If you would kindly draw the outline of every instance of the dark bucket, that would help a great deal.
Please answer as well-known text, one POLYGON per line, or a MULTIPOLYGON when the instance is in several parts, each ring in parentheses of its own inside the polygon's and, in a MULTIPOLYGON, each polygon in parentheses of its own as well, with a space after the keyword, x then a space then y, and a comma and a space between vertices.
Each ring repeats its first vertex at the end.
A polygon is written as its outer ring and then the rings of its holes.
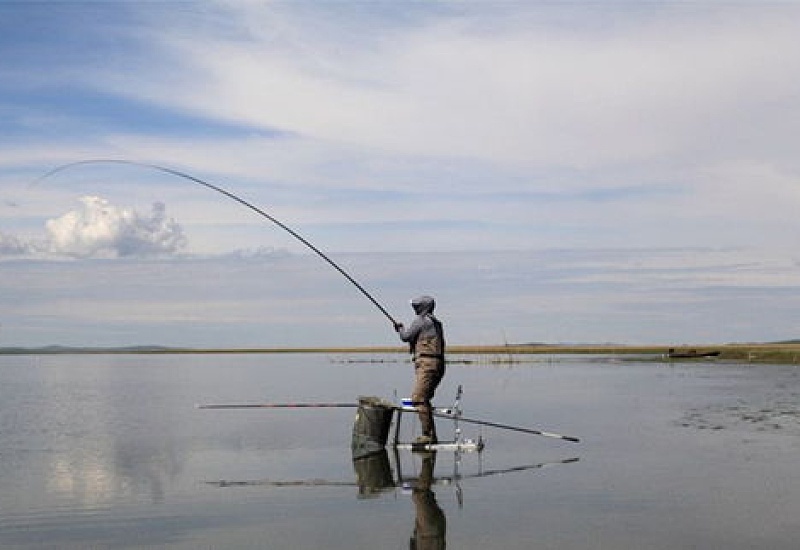
POLYGON ((360 397, 354 424, 351 446, 354 460, 374 454, 385 450, 392 421, 394 409, 392 405, 376 397, 360 397))

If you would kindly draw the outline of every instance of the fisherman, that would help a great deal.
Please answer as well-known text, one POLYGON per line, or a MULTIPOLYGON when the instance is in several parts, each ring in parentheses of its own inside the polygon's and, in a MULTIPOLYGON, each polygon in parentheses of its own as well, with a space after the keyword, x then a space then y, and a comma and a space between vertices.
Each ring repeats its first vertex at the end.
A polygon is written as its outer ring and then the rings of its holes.
POLYGON ((411 306, 417 316, 407 330, 402 323, 396 322, 394 327, 402 341, 409 343, 415 367, 415 380, 411 397, 413 405, 417 408, 423 434, 415 442, 422 444, 436 443, 437 439, 431 401, 437 388, 445 373, 445 342, 442 324, 433 314, 435 306, 434 297, 422 296, 411 301, 411 306))

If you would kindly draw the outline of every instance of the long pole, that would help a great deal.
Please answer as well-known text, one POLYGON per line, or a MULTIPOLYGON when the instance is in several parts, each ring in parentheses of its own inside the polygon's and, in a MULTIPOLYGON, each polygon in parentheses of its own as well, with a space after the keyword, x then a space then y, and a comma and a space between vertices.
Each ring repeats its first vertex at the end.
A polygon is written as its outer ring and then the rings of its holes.
MULTIPOLYGON (((475 419, 466 418, 458 415, 457 420, 461 422, 485 426, 531 434, 560 439, 576 443, 580 441, 578 438, 555 433, 498 423, 475 419)), ((450 414, 434 412, 433 416, 455 420, 457 418, 450 414)))
POLYGON ((357 408, 359 404, 353 403, 269 403, 265 404, 261 403, 256 403, 252 404, 219 404, 197 405, 197 409, 270 409, 293 408, 357 408))
POLYGON ((73 167, 94 164, 120 164, 147 168, 159 171, 185 179, 215 191, 231 199, 256 212, 284 230, 311 250, 335 269, 351 283, 385 315, 393 325, 397 323, 384 307, 360 284, 348 273, 308 240, 288 226, 263 210, 225 189, 184 172, 155 164, 119 159, 91 159, 66 164, 56 167, 37 179, 36 183, 73 167))
MULTIPOLYGON (((444 412, 433 411, 433 416, 478 425, 519 432, 528 434, 560 439, 571 442, 580 442, 579 438, 556 433, 499 423, 465 417, 444 412)), ((197 409, 267 409, 290 408, 355 408, 360 405, 353 403, 255 403, 253 404, 219 404, 197 405, 197 409)), ((387 404, 382 405, 395 410, 406 411, 410 408, 387 404)))

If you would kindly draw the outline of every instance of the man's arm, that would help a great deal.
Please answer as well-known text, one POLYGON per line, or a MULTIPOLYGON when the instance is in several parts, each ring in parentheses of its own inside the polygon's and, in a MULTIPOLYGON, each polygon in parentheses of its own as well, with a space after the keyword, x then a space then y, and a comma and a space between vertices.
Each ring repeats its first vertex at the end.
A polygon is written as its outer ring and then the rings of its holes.
POLYGON ((401 340, 405 342, 413 342, 417 337, 422 327, 422 323, 417 317, 412 323, 410 327, 407 330, 402 323, 396 323, 395 328, 401 340))

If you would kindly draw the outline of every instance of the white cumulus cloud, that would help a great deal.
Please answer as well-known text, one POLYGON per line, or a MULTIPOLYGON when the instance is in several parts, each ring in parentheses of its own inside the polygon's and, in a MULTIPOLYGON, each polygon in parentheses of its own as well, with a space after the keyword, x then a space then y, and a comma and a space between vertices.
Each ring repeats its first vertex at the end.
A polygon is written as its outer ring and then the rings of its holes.
POLYGON ((94 196, 84 196, 80 200, 82 206, 46 223, 46 227, 48 234, 47 247, 51 253, 79 258, 98 257, 145 257, 171 255, 177 252, 187 243, 181 226, 174 220, 166 216, 166 208, 163 203, 155 202, 149 215, 143 215, 131 208, 117 207, 100 197, 94 196))

